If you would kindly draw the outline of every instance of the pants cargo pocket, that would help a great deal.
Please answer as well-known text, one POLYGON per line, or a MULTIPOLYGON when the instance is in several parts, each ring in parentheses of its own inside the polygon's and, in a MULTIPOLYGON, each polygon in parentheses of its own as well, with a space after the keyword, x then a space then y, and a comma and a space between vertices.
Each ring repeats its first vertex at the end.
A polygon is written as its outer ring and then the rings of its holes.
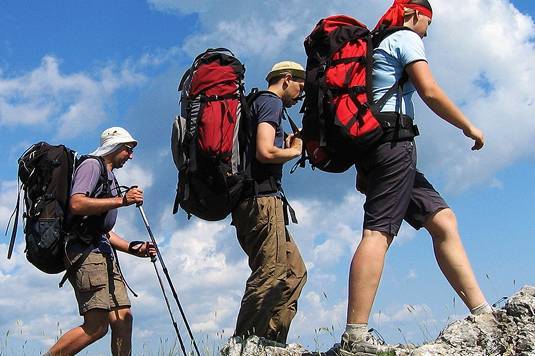
POLYGON ((108 279, 107 267, 105 262, 99 262, 97 263, 89 263, 85 264, 81 267, 77 273, 76 278, 76 286, 79 292, 86 292, 101 289, 105 287, 108 279))

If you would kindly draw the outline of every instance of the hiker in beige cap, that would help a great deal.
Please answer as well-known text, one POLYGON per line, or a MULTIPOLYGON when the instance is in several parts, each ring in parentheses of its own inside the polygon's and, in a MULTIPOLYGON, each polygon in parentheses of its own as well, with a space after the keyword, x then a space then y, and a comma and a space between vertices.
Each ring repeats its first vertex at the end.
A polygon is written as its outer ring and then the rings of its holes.
POLYGON ((284 163, 301 155, 302 149, 302 140, 292 133, 286 137, 282 125, 285 115, 285 109, 296 104, 300 98, 304 87, 305 71, 299 63, 284 61, 274 65, 266 78, 268 85, 267 91, 260 91, 252 98, 250 127, 254 128, 253 138, 247 150, 251 165, 251 173, 254 184, 243 195, 243 199, 232 213, 232 223, 236 229, 238 241, 248 257, 251 274, 247 281, 236 325, 235 335, 244 337, 255 335, 285 344, 291 321, 297 312, 297 300, 306 281, 306 269, 296 244, 287 229, 287 201, 282 190, 282 168, 284 163))
POLYGON ((129 160, 133 158, 133 150, 138 143, 124 128, 112 127, 102 133, 99 147, 89 156, 85 156, 73 175, 67 222, 68 230, 66 248, 66 265, 73 265, 73 272, 68 278, 73 287, 78 304, 79 312, 84 319, 83 324, 70 330, 59 339, 46 355, 73 355, 107 334, 109 326, 112 332, 111 339, 111 355, 131 355, 132 315, 125 284, 112 248, 124 252, 140 257, 147 257, 156 255, 155 247, 149 242, 136 241, 128 242, 112 231, 117 215, 117 208, 137 204, 143 204, 143 191, 138 188, 129 189, 122 197, 118 193, 119 187, 112 170, 120 168, 129 160))

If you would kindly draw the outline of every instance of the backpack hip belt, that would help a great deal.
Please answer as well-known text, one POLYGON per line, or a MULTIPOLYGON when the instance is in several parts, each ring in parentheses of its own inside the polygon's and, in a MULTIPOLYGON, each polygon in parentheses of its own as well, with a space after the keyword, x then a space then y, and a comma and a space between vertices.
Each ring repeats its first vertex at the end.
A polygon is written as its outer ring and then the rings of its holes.
POLYGON ((417 125, 413 125, 413 120, 410 116, 394 112, 383 112, 375 114, 375 116, 380 123, 384 133, 378 143, 393 142, 411 140, 420 134, 417 125))

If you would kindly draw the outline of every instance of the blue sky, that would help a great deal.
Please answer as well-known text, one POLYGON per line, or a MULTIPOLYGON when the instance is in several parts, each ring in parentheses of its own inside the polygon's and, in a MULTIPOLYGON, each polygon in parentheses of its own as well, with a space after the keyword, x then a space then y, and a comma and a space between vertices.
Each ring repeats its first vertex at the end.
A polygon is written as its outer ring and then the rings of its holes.
MULTIPOLYGON (((208 47, 224 46, 233 50, 245 64, 247 89, 264 86, 263 77, 273 63, 287 58, 305 63, 302 40, 320 18, 337 13, 353 14, 371 27, 391 2, 386 0, 336 1, 232 1, 222 5, 217 1, 203 0, 91 1, 4 1, 0 5, 0 163, 0 226, 5 226, 16 199, 16 160, 27 146, 40 140, 67 145, 84 154, 97 147, 100 131, 111 126, 125 126, 140 142, 133 161, 117 173, 122 184, 137 184, 146 188, 145 209, 198 340, 207 337, 206 345, 216 345, 231 335, 248 270, 244 255, 240 250, 228 221, 209 223, 170 214, 177 177, 169 151, 171 121, 178 110, 176 88, 180 77, 196 54, 208 47)), ((416 100, 416 113, 422 135, 417 139, 419 165, 456 212, 464 242, 482 289, 491 303, 525 285, 534 283, 535 228, 532 205, 535 195, 530 183, 535 180, 533 141, 535 137, 533 81, 535 6, 531 1, 481 0, 434 0, 435 16, 425 43, 431 67, 439 83, 485 133, 488 145, 480 152, 469 151, 470 143, 459 131, 448 126, 416 100)), ((286 189, 298 212, 301 224, 290 227, 307 263, 309 278, 288 340, 324 350, 337 341, 345 322, 348 266, 352 253, 360 238, 363 199, 354 189, 354 172, 333 176, 305 169, 284 177, 286 189), (322 328, 334 328, 332 336, 322 328)), ((428 235, 405 226, 389 252, 371 323, 391 342, 420 342, 435 338, 447 322, 468 313, 436 267, 428 235)), ((13 260, 0 259, 0 336, 9 332, 8 354, 34 353, 47 348, 58 334, 80 323, 70 285, 58 290, 58 276, 46 276, 33 269, 24 259, 21 233, 13 260)), ((135 354, 156 354, 161 340, 172 339, 173 331, 150 263, 125 256, 121 261, 127 278, 140 297, 132 298, 135 317, 135 354)), ((131 240, 146 239, 146 232, 134 208, 120 210, 116 232, 131 240)), ((107 355, 108 341, 101 341, 89 349, 88 355, 107 355)), ((7 251, 7 240, 2 240, 0 251, 7 251)))

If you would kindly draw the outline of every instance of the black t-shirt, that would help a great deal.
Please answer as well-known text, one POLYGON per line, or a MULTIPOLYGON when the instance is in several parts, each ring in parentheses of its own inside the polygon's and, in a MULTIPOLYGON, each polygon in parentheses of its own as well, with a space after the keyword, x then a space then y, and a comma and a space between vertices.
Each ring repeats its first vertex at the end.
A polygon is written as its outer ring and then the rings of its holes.
POLYGON ((258 125, 263 122, 270 123, 275 129, 275 135, 274 146, 280 148, 284 148, 284 132, 282 126, 282 121, 284 117, 284 109, 282 101, 276 94, 265 93, 258 96, 252 106, 252 123, 251 127, 254 127, 254 138, 251 142, 250 152, 253 159, 252 170, 253 179, 260 184, 272 176, 279 185, 282 178, 282 170, 283 164, 268 164, 259 162, 256 158, 256 129, 258 125))

